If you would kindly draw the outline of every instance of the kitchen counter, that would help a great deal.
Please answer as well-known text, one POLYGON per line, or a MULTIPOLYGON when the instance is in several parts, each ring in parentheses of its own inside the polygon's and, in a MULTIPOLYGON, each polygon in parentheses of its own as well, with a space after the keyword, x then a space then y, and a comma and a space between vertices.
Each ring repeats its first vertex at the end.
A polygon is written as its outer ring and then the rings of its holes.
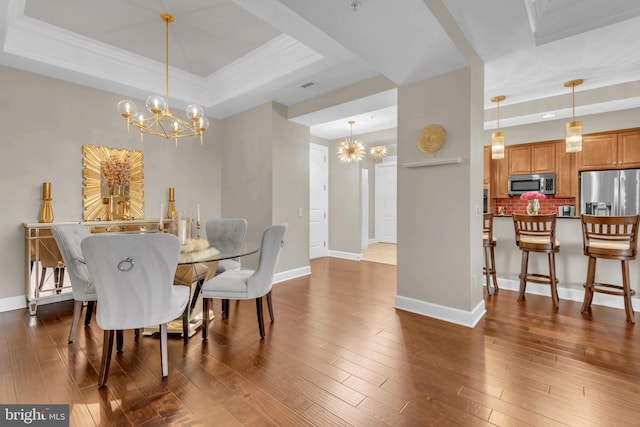
MULTIPOLYGON (((556 216, 557 219, 580 219, 580 216, 556 216)), ((512 215, 510 214, 504 214, 502 215, 496 214, 495 213, 494 218, 504 217, 502 218, 512 218, 512 215)))
MULTIPOLYGON (((560 251, 556 256, 556 270, 558 281, 558 291, 560 299, 582 301, 584 296, 583 284, 586 278, 588 258, 583 254, 581 221, 575 221, 581 217, 557 217, 562 220, 556 222, 556 237, 560 244, 560 251)), ((522 254, 515 244, 515 233, 511 215, 495 215, 493 228, 497 243, 495 250, 495 263, 499 286, 506 289, 518 290, 522 254)), ((597 264, 596 281, 621 284, 621 269, 619 261, 598 259, 597 264)), ((547 254, 531 253, 529 259, 529 271, 544 274, 548 274, 547 254)), ((593 304, 610 306, 623 309, 623 297, 595 293, 593 304)), ((640 259, 629 262, 632 289, 640 290, 638 284, 640 277, 640 259)), ((527 283, 527 292, 550 296, 549 286, 532 283, 527 283)), ((635 311, 640 311, 640 301, 639 297, 633 297, 633 303, 635 311)), ((622 318, 624 322, 624 312, 622 318)))

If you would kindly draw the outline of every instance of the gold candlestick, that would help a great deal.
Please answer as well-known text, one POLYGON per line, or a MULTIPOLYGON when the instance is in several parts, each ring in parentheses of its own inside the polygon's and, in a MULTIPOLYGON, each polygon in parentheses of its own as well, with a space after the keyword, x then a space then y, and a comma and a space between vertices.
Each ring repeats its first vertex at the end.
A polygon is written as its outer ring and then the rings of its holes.
POLYGON ((176 219, 176 209, 175 204, 174 187, 169 187, 169 193, 167 211, 167 216, 165 216, 169 219, 176 219))
POLYGON ((51 202, 51 182, 43 182, 42 187, 42 202, 40 211, 39 216, 39 223, 52 223, 54 219, 53 209, 51 202))
POLYGON ((196 221, 197 233, 197 240, 200 240, 200 230, 201 224, 199 220, 196 221))

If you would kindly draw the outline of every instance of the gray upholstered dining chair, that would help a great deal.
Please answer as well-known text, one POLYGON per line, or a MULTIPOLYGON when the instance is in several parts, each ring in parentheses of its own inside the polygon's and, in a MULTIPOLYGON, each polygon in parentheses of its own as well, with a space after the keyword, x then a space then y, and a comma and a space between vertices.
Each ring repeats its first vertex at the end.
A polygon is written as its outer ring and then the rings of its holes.
POLYGON ((103 349, 99 387, 104 386, 107 381, 113 344, 114 331, 150 327, 160 325, 160 340, 162 376, 168 376, 167 323, 182 316, 183 323, 187 321, 186 317, 190 291, 188 287, 172 285, 180 251, 180 243, 174 235, 157 233, 141 234, 112 234, 93 235, 85 238, 81 244, 82 252, 97 293, 98 302, 96 316, 97 323, 104 330, 103 349))
MULTIPOLYGON (((247 219, 242 218, 218 218, 208 220, 206 224, 206 235, 210 245, 219 250, 222 254, 227 253, 238 253, 244 241, 248 225, 247 219)), ((219 261, 215 274, 219 274, 229 270, 233 270, 241 268, 239 258, 227 259, 219 261)))
MULTIPOLYGON (((257 312, 259 330, 261 339, 265 337, 262 304, 262 297, 266 296, 271 323, 273 323, 274 319, 271 295, 273 280, 279 255, 284 244, 284 236, 288 227, 287 223, 268 227, 263 234, 258 265, 256 270, 242 269, 225 271, 204 283, 202 287, 203 305, 203 315, 202 338, 206 340, 209 323, 209 300, 213 298, 225 300, 242 300, 255 299, 257 312)), ((223 305, 223 315, 228 318, 229 305, 223 305)))
POLYGON ((81 241, 91 233, 88 228, 79 224, 60 224, 51 226, 51 231, 59 249, 71 282, 72 293, 74 298, 74 306, 72 323, 68 339, 68 343, 72 343, 75 337, 81 314, 84 302, 88 302, 84 325, 88 326, 90 322, 94 303, 97 299, 97 295, 89 274, 86 264, 84 263, 81 248, 81 241))

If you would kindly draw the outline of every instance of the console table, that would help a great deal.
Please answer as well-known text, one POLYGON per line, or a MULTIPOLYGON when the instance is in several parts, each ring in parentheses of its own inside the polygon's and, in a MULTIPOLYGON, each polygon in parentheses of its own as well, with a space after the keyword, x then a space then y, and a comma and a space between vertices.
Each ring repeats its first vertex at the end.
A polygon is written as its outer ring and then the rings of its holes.
MULTIPOLYGON (((39 303, 60 301, 72 299, 71 284, 64 282, 64 264, 58 248, 51 232, 51 226, 64 223, 24 223, 25 239, 25 294, 30 315, 35 315, 39 303)), ((137 231, 158 231, 159 218, 121 221, 102 221, 66 222, 84 225, 93 233, 137 231)), ((163 226, 166 230, 171 221, 164 218, 163 226)))

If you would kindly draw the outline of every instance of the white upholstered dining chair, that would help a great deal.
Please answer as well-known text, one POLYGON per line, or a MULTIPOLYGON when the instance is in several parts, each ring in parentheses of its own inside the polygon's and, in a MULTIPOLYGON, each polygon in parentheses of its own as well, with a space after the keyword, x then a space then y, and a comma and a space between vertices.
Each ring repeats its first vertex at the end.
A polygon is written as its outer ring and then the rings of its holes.
MULTIPOLYGON (((265 337, 262 304, 262 297, 266 296, 271 323, 275 322, 274 318, 271 297, 272 286, 279 255, 284 244, 284 236, 288 227, 287 223, 269 226, 263 233, 257 270, 243 269, 225 271, 204 283, 202 287, 203 305, 203 315, 202 338, 206 340, 209 323, 209 300, 213 298, 225 300, 244 300, 255 299, 257 312, 259 330, 261 339, 265 337)), ((228 318, 229 304, 223 305, 223 315, 228 318)))
POLYGON ((97 323, 104 331, 103 349, 99 387, 105 386, 107 380, 113 344, 114 331, 150 327, 160 325, 160 341, 162 376, 168 376, 167 335, 167 323, 182 316, 183 322, 187 321, 186 317, 190 291, 188 287, 172 285, 180 251, 180 243, 174 235, 157 233, 141 234, 126 234, 110 233, 86 237, 81 244, 82 252, 96 290, 98 302, 96 316, 97 323))
POLYGON ((97 300, 97 295, 91 280, 87 266, 83 261, 81 246, 81 241, 91 233, 88 228, 79 224, 60 224, 51 226, 51 231, 55 239, 65 265, 71 284, 72 292, 74 299, 73 319, 68 339, 68 343, 72 343, 75 337, 81 314, 84 302, 89 302, 86 313, 84 326, 88 326, 90 322, 93 309, 93 303, 97 300))
MULTIPOLYGON (((230 253, 238 253, 243 244, 248 226, 247 220, 243 218, 218 218, 208 220, 206 224, 206 235, 210 245, 219 250, 221 254, 230 253)), ((234 259, 227 259, 219 261, 216 270, 216 275, 229 270, 233 270, 241 268, 239 258, 234 259)))

